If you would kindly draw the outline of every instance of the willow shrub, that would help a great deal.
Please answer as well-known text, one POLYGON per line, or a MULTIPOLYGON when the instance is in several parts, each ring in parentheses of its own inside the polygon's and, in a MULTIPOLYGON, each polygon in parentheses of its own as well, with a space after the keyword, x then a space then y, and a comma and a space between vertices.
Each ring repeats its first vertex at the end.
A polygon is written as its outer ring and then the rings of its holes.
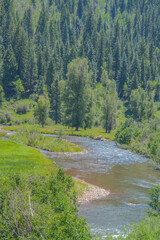
POLYGON ((75 195, 71 189, 73 185, 73 180, 69 177, 65 176, 64 171, 60 168, 56 176, 46 177, 34 177, 29 179, 24 182, 19 176, 12 178, 10 190, 6 191, 0 191, 0 233, 1 239, 45 239, 64 240, 81 239, 86 240, 93 239, 87 227, 84 219, 78 217, 78 209, 75 195))

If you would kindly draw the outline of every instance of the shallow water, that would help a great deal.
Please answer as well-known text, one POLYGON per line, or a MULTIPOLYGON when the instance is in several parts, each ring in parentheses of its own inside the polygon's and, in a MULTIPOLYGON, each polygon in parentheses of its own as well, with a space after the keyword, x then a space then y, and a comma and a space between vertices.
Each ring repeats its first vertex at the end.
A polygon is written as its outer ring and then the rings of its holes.
MULTIPOLYGON (((52 153, 45 151, 40 151, 46 154, 55 162, 57 166, 61 166, 65 169, 67 174, 77 177, 87 182, 111 191, 111 193, 107 198, 96 200, 80 206, 79 211, 79 215, 85 217, 89 225, 91 225, 91 231, 101 233, 104 237, 107 233, 114 235, 115 231, 119 233, 123 227, 128 225, 129 223, 136 222, 144 218, 147 208, 148 210, 149 192, 149 188, 154 185, 160 183, 160 172, 152 169, 149 159, 145 157, 120 148, 118 144, 114 142, 98 141, 86 138, 71 136, 64 136, 65 139, 85 149, 85 153, 78 153, 74 154, 66 153, 52 153), (134 206, 129 205, 133 202, 134 206)), ((56 135, 46 135, 53 137, 56 135)))
POLYGON ((67 174, 77 177, 87 182, 103 188, 107 190, 110 189, 111 193, 107 198, 94 201, 80 206, 79 211, 79 215, 85 217, 89 225, 91 225, 91 231, 100 233, 104 236, 109 233, 110 234, 121 231, 122 228, 130 223, 139 221, 144 218, 147 208, 148 210, 149 192, 149 188, 154 185, 160 183, 160 172, 153 170, 149 159, 145 157, 120 148, 116 142, 98 141, 86 138, 67 136, 63 137, 71 142, 76 144, 85 149, 87 151, 82 154, 64 154, 43 152, 47 154, 51 159, 55 161, 57 166, 61 166, 66 170, 67 174), (130 202, 134 204, 134 206, 130 206, 130 202))

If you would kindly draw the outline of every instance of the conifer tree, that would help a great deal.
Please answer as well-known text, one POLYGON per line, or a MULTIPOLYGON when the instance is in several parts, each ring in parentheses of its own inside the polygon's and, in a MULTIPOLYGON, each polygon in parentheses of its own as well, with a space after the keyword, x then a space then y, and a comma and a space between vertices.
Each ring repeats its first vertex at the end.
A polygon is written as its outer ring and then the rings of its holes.
POLYGON ((17 71, 18 69, 16 59, 11 45, 10 45, 5 54, 3 66, 3 85, 4 91, 7 96, 11 96, 14 95, 14 84, 17 79, 17 71))
POLYGON ((51 86, 51 94, 50 101, 51 111, 51 115, 52 119, 55 121, 55 125, 56 124, 60 123, 61 117, 61 93, 59 83, 59 81, 57 77, 54 77, 54 80, 51 86))
POLYGON ((82 0, 79 0, 78 3, 77 14, 80 19, 82 18, 83 12, 83 4, 82 0))
POLYGON ((51 86, 55 77, 56 71, 56 66, 54 60, 55 59, 51 59, 51 60, 48 67, 46 78, 46 82, 48 90, 49 94, 51 90, 51 86))
POLYGON ((112 80, 106 79, 106 82, 104 86, 104 96, 103 111, 103 125, 106 131, 106 133, 110 133, 110 131, 116 127, 117 111, 117 102, 118 96, 117 98, 116 84, 114 80, 112 80))
POLYGON ((34 33, 33 17, 33 14, 32 9, 30 6, 29 9, 25 11, 23 21, 24 29, 27 34, 29 40, 30 38, 33 39, 34 33))
POLYGON ((0 106, 1 106, 4 100, 4 93, 3 88, 0 84, 0 106))
POLYGON ((123 97, 124 89, 124 84, 127 83, 128 79, 128 67, 127 58, 125 54, 124 54, 120 68, 117 78, 118 92, 119 97, 123 97))

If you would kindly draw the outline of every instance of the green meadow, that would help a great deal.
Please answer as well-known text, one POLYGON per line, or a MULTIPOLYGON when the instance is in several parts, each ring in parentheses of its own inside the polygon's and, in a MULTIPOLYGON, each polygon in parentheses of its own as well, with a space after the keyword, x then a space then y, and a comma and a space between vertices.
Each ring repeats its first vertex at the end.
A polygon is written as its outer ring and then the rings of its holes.
MULTIPOLYGON (((48 159, 42 154, 37 150, 30 147, 19 144, 13 141, 5 140, 0 139, 0 180, 1 184, 0 184, 2 188, 5 188, 10 185, 10 178, 11 178, 18 175, 24 179, 30 178, 36 176, 48 177, 52 175, 56 175, 58 170, 54 165, 52 161, 48 159)), ((84 184, 76 181, 75 185, 75 189, 76 189, 78 194, 82 194, 85 189, 88 187, 84 184)))
POLYGON ((34 133, 18 133, 14 135, 10 136, 11 140, 15 141, 18 143, 24 144, 30 146, 49 151, 58 152, 80 152, 84 150, 78 146, 75 145, 66 141, 62 140, 62 138, 57 138, 45 136, 39 134, 32 132, 34 133))

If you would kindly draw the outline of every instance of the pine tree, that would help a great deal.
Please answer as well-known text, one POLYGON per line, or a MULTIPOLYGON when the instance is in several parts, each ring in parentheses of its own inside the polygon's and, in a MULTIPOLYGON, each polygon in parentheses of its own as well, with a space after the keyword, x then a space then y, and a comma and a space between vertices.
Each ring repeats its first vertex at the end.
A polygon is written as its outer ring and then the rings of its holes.
POLYGON ((103 121, 103 125, 106 131, 106 133, 110 133, 110 131, 116 127, 117 111, 117 102, 118 96, 117 98, 116 84, 114 80, 110 80, 107 78, 102 81, 103 82, 104 90, 103 88, 104 94, 104 100, 102 109, 103 111, 103 117, 102 115, 103 121))
POLYGON ((117 77, 118 93, 119 97, 123 97, 124 91, 124 84, 127 83, 128 79, 128 67, 127 58, 125 54, 124 53, 123 57, 119 72, 117 77))
POLYGON ((99 47, 98 60, 98 72, 97 81, 100 81, 102 72, 102 67, 104 62, 105 56, 105 39, 104 32, 102 32, 101 35, 99 47))
POLYGON ((83 4, 82 0, 79 0, 78 3, 77 14, 80 19, 82 18, 83 12, 83 4))
POLYGON ((20 52, 18 68, 18 72, 19 76, 22 81, 23 85, 25 88, 26 90, 29 86, 28 85, 27 77, 27 73, 28 69, 27 70, 28 64, 28 48, 29 50, 28 44, 28 40, 27 36, 23 30, 22 32, 20 46, 19 45, 20 49, 20 52))
POLYGON ((57 77, 55 77, 53 82, 51 86, 51 97, 50 95, 51 115, 52 119, 55 121, 55 125, 56 124, 60 123, 61 117, 61 94, 60 90, 59 81, 57 77))
POLYGON ((10 45, 6 52, 4 59, 3 68, 3 85, 4 91, 7 97, 8 96, 13 96, 14 94, 14 84, 17 79, 17 68, 18 70, 16 59, 11 45, 10 45))
POLYGON ((51 86, 55 77, 56 71, 56 66, 54 60, 55 59, 52 59, 49 64, 46 77, 46 82, 49 94, 51 91, 51 86))
POLYGON ((4 93, 3 88, 0 84, 0 108, 4 100, 4 93))
POLYGON ((27 74, 27 85, 29 88, 29 90, 31 93, 35 91, 36 86, 38 77, 37 66, 37 60, 34 48, 33 42, 34 41, 30 40, 29 45, 28 59, 27 74))
POLYGON ((117 41, 115 44, 114 50, 113 53, 113 64, 112 68, 114 72, 114 79, 117 80, 119 69, 120 71, 121 61, 121 53, 120 44, 118 40, 117 41))
POLYGON ((34 33, 33 17, 33 14, 32 9, 30 6, 29 9, 25 11, 23 21, 24 29, 27 34, 29 40, 30 38, 33 39, 34 33))

